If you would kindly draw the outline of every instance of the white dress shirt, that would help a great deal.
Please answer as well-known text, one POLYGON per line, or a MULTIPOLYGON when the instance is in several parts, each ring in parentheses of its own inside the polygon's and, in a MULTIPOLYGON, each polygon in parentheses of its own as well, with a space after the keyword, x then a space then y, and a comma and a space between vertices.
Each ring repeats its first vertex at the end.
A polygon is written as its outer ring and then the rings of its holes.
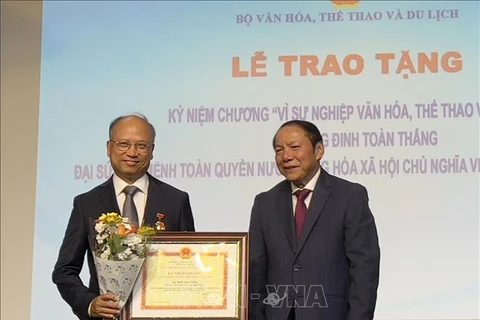
MULTIPOLYGON (((146 204, 149 182, 147 175, 145 174, 131 185, 138 187, 136 188, 140 189, 134 194, 133 200, 135 204, 137 211, 139 224, 142 225, 146 204)), ((113 179, 113 183, 115 191, 117 202, 120 210, 120 214, 124 215, 123 214, 123 206, 126 196, 123 191, 126 186, 130 185, 124 181, 114 174, 113 179)))
POLYGON ((313 177, 304 187, 305 188, 300 188, 295 185, 291 182, 292 194, 293 214, 294 216, 295 214, 295 209, 297 201, 297 198, 294 193, 299 190, 306 189, 311 190, 311 191, 305 199, 304 201, 306 205, 307 209, 308 209, 312 198, 314 189, 317 182, 319 178, 321 170, 321 168, 319 168, 315 175, 313 177))

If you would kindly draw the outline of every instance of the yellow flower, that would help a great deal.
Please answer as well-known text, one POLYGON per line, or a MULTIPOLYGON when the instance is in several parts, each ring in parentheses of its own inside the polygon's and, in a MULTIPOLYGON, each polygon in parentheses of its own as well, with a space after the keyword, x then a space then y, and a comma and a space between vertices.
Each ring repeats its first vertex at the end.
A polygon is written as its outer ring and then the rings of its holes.
POLYGON ((156 232, 154 228, 145 226, 143 226, 139 228, 137 233, 142 236, 150 236, 155 235, 156 232))
POLYGON ((106 224, 115 225, 121 222, 122 222, 122 218, 119 214, 114 212, 110 212, 110 213, 103 214, 99 217, 99 221, 101 221, 105 223, 106 224))

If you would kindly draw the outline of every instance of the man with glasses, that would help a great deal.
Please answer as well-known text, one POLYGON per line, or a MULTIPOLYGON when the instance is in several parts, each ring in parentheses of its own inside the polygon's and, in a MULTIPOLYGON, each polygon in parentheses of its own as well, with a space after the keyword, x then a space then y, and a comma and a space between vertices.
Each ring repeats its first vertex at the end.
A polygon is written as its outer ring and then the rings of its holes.
POLYGON ((107 153, 114 171, 110 179, 86 193, 79 195, 74 199, 73 208, 56 264, 53 273, 53 280, 63 298, 70 306, 79 319, 113 318, 119 315, 120 311, 115 295, 109 294, 100 295, 90 241, 95 236, 93 223, 102 213, 117 212, 126 215, 126 210, 139 225, 153 226, 158 220, 157 214, 161 214, 167 231, 194 231, 194 222, 188 194, 155 178, 147 173, 153 154, 155 135, 155 129, 143 115, 137 114, 119 117, 110 123, 109 138, 107 142, 107 153), (91 279, 88 287, 84 286, 79 276, 83 265, 86 252, 91 279))

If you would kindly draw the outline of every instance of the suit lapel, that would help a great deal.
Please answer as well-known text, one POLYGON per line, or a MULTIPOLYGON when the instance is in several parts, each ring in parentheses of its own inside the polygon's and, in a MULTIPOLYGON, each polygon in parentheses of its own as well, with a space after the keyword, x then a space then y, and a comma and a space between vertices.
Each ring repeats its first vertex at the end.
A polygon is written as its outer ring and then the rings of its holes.
POLYGON ((330 194, 330 175, 325 171, 321 168, 321 173, 319 178, 315 186, 310 205, 308 211, 307 216, 300 240, 299 239, 297 254, 300 252, 312 229, 319 218, 327 201, 330 194))
POLYGON ((162 200, 163 192, 161 192, 161 188, 158 180, 154 179, 147 173, 149 180, 149 185, 145 210, 144 216, 142 221, 142 225, 153 226, 158 219, 156 215, 158 212, 159 204, 162 200))
POLYGON ((290 184, 288 181, 285 181, 281 187, 277 195, 276 201, 277 207, 277 211, 279 215, 286 234, 287 239, 293 251, 295 251, 296 244, 295 235, 295 224, 293 214, 292 200, 292 196, 290 184))
MULTIPOLYGON (((100 194, 100 198, 103 205, 106 211, 111 211, 115 212, 120 213, 113 183, 113 176, 101 185, 100 194)), ((98 213, 99 215, 102 213, 98 213)))

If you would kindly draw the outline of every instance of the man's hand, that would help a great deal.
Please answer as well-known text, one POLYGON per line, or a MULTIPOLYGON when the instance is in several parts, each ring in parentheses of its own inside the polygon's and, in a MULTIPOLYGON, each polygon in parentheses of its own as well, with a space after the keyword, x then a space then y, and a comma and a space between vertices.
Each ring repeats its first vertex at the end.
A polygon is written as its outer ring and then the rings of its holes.
POLYGON ((117 317, 120 313, 120 307, 118 303, 118 300, 116 296, 110 293, 104 294, 97 297, 92 301, 90 312, 91 317, 98 318, 113 318, 117 317))

